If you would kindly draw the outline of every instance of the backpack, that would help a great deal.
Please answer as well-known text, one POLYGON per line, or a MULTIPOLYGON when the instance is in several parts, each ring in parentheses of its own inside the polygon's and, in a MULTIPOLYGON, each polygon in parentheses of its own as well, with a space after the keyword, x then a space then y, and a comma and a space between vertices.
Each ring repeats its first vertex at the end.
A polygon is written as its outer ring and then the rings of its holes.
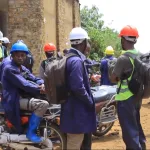
POLYGON ((67 59, 74 56, 78 56, 78 55, 71 53, 66 54, 68 55, 63 56, 58 59, 55 59, 49 62, 45 68, 44 77, 44 82, 47 96, 49 104, 61 104, 65 102, 67 98, 70 93, 67 89, 66 84, 66 65, 67 59))
MULTIPOLYGON (((130 58, 134 59, 134 70, 132 70, 132 76, 130 81, 127 80, 129 90, 134 94, 134 95, 139 96, 143 98, 147 98, 150 97, 150 54, 138 55, 138 56, 134 54, 126 52, 126 53, 122 54, 130 58)), ((131 76, 131 72, 130 70, 130 74, 131 76)))
POLYGON ((49 58, 43 61, 42 61, 41 65, 45 72, 45 69, 48 64, 49 63, 57 58, 53 57, 51 58, 49 58))
POLYGON ((111 60, 107 59, 108 73, 109 80, 111 78, 114 68, 117 62, 117 58, 115 58, 111 60))

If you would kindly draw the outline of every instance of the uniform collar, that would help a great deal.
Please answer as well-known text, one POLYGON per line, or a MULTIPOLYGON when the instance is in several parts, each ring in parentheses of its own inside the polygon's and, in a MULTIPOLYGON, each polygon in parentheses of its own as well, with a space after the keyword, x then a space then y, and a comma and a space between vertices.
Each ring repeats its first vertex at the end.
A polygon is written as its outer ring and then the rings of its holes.
POLYGON ((78 50, 74 48, 71 48, 71 51, 75 51, 80 57, 84 62, 86 60, 86 56, 78 50))

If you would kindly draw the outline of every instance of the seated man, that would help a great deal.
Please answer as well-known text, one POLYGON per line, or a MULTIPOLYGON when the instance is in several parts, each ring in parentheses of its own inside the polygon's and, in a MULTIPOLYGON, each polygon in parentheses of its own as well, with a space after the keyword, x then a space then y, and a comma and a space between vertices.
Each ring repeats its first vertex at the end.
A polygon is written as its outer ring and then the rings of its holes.
POLYGON ((41 79, 37 78, 32 74, 30 72, 26 67, 22 66, 23 63, 26 58, 26 56, 29 52, 27 46, 21 41, 19 41, 13 45, 10 52, 12 59, 11 57, 11 62, 6 66, 5 67, 3 71, 2 82, 3 87, 2 94, 2 104, 5 111, 6 117, 13 125, 16 129, 19 134, 23 133, 22 132, 21 124, 20 109, 25 110, 34 111, 31 116, 29 121, 29 125, 26 136, 30 140, 35 143, 37 143, 42 142, 42 138, 37 136, 35 132, 40 123, 41 120, 47 109, 49 105, 47 101, 42 100, 33 98, 35 97, 27 98, 22 98, 20 91, 21 90, 32 95, 40 95, 40 93, 44 93, 45 92, 44 85, 43 86, 44 81, 41 79), (28 75, 26 79, 23 75, 23 74, 27 72, 28 75), (30 81, 31 81, 37 84, 32 84, 30 81))

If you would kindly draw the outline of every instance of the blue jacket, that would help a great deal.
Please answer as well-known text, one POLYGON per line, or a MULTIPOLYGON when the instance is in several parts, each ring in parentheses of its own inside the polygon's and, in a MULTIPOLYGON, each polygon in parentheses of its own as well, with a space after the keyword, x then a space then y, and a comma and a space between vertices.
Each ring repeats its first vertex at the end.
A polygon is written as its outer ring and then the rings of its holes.
POLYGON ((96 120, 95 105, 92 94, 91 93, 88 76, 87 70, 83 64, 83 61, 86 59, 83 54, 82 54, 78 51, 74 49, 70 49, 69 53, 70 52, 77 54, 79 56, 75 56, 68 59, 66 67, 67 67, 66 73, 67 81, 67 85, 68 89, 71 93, 67 100, 63 105, 62 103, 61 112, 61 118, 60 129, 65 133, 79 134, 82 133, 91 133, 95 131, 96 131, 96 120))
POLYGON ((101 61, 101 65, 100 69, 101 73, 101 85, 114 85, 114 84, 110 82, 108 74, 108 66, 107 62, 108 60, 112 60, 116 57, 110 56, 105 56, 101 61))
POLYGON ((22 70, 22 71, 17 67, 13 61, 12 59, 11 62, 11 63, 6 66, 5 67, 3 71, 2 82, 3 87, 2 96, 2 104, 5 111, 6 116, 8 120, 12 123, 19 133, 23 132, 22 131, 21 126, 20 109, 19 98, 20 100, 20 95, 19 91, 22 90, 28 93, 38 95, 40 94, 40 90, 37 85, 33 84, 28 81, 29 80, 34 82, 38 84, 39 85, 43 84, 45 82, 41 79, 37 78, 33 75, 30 72, 30 71, 23 66, 21 66, 22 70), (21 74, 25 72, 28 72, 28 80, 27 80, 21 74))

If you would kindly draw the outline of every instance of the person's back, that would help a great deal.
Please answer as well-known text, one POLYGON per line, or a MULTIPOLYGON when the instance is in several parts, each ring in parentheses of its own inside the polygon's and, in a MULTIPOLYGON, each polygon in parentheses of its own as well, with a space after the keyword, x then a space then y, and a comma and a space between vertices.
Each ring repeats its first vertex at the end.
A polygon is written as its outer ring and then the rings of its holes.
POLYGON ((105 51, 106 56, 101 60, 101 64, 100 68, 101 74, 101 85, 113 85, 115 84, 111 83, 110 78, 109 80, 108 69, 108 61, 110 60, 117 59, 112 55, 114 55, 114 51, 112 47, 110 46, 108 46, 105 51))

